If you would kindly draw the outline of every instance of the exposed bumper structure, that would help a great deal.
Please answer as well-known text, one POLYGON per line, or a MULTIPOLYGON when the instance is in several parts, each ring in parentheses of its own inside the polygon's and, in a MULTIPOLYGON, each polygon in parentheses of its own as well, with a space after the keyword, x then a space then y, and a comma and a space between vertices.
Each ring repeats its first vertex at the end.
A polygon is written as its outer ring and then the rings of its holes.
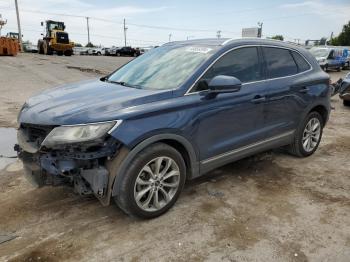
POLYGON ((53 148, 45 148, 40 145, 52 128, 54 127, 22 124, 18 132, 18 144, 14 147, 23 163, 25 174, 28 180, 37 187, 41 187, 47 185, 57 186, 62 184, 72 186, 77 193, 84 195, 89 194, 93 194, 100 199, 105 197, 108 189, 109 173, 105 165, 106 161, 116 155, 119 149, 120 143, 109 135, 91 142, 70 144, 53 148))

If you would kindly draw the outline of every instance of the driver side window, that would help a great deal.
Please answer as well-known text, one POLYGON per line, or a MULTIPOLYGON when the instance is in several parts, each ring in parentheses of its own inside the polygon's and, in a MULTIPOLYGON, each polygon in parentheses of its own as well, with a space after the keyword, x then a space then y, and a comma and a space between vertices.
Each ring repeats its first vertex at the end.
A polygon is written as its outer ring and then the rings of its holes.
POLYGON ((259 61, 259 56, 257 47, 244 47, 232 51, 228 53, 219 59, 201 78, 196 84, 194 88, 194 92, 206 90, 208 89, 208 84, 212 78, 219 75, 233 76, 237 78, 243 83, 261 80, 263 77, 259 61))

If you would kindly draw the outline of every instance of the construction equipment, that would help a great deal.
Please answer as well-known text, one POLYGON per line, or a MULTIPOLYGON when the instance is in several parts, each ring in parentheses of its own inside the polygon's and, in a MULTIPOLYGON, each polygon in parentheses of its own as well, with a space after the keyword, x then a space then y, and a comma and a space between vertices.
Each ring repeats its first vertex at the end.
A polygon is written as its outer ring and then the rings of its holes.
POLYGON ((14 32, 8 32, 6 36, 8 38, 19 40, 19 34, 14 32))
MULTIPOLYGON (((9 55, 16 56, 19 51, 19 45, 18 38, 13 38, 8 36, 10 35, 8 33, 7 37, 1 37, 1 34, 0 37, 0 56, 7 55, 9 55)), ((3 20, 0 14, 0 33, 2 28, 7 22, 7 20, 3 20)))
MULTIPOLYGON (((45 23, 45 34, 43 38, 38 40, 38 50, 39 54, 51 55, 55 52, 60 55, 72 56, 73 52, 74 43, 69 41, 68 33, 63 30, 65 30, 65 26, 63 22, 53 21, 48 19, 45 23)), ((41 25, 44 26, 44 22, 41 22, 41 25)))

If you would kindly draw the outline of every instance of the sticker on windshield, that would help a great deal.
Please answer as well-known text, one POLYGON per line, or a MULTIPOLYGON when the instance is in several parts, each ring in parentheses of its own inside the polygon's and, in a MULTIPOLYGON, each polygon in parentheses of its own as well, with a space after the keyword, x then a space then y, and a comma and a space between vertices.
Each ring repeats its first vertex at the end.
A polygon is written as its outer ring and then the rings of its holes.
POLYGON ((203 47, 192 47, 194 46, 186 48, 186 50, 184 51, 188 52, 199 53, 203 53, 205 54, 211 51, 212 50, 211 48, 203 47))

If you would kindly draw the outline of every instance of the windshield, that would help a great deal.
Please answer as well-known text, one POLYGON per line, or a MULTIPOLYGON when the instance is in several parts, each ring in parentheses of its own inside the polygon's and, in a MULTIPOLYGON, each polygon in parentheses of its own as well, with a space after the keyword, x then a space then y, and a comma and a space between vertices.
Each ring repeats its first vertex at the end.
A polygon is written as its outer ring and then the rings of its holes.
POLYGON ((156 48, 135 59, 118 70, 109 77, 107 81, 123 83, 127 86, 132 86, 144 89, 150 89, 154 90, 158 89, 174 89, 179 87, 193 72, 196 68, 213 54, 215 47, 199 46, 161 46, 163 47, 156 48))
POLYGON ((64 30, 64 26, 63 23, 57 22, 51 22, 50 24, 49 22, 48 28, 49 26, 49 30, 62 30, 62 31, 64 30))
POLYGON ((329 49, 321 48, 323 49, 317 48, 311 48, 310 50, 311 54, 315 57, 327 57, 330 51, 329 49))

